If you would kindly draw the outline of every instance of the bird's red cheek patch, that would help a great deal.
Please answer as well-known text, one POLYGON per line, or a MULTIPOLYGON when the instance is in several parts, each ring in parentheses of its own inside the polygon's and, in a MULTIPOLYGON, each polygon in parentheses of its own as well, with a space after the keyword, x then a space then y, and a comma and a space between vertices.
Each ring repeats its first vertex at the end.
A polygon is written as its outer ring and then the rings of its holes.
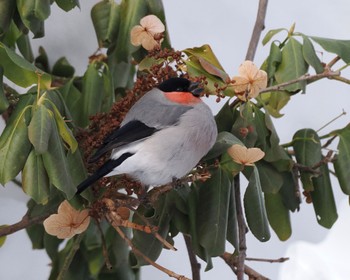
POLYGON ((193 94, 189 92, 165 92, 165 97, 171 101, 174 102, 182 104, 195 104, 200 102, 201 100, 200 98, 193 96, 193 94))

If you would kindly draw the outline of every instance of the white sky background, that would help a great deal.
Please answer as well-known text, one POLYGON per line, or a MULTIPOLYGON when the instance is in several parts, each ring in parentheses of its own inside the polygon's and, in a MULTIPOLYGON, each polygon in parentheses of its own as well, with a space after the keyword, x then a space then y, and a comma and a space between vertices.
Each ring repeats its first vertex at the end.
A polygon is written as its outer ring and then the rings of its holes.
MULTIPOLYGON (((252 267, 269 278, 282 280, 289 279, 297 280, 306 279, 345 279, 340 276, 350 274, 350 268, 346 263, 346 253, 350 250, 344 232, 350 231, 350 209, 339 189, 337 181, 333 179, 333 187, 338 202, 339 220, 330 232, 317 224, 312 207, 303 201, 300 212, 292 215, 293 236, 286 242, 280 242, 274 234, 269 242, 261 243, 248 233, 248 257, 277 258, 289 256, 291 260, 285 264, 247 263, 252 267)), ((192 0, 163 0, 172 44, 175 49, 182 49, 209 44, 226 71, 232 76, 237 74, 237 68, 244 59, 257 12, 258 0, 218 0, 214 1, 192 0)), ((283 112, 285 117, 273 121, 283 143, 289 141, 297 129, 309 127, 317 130, 344 110, 349 114, 324 130, 323 133, 345 126, 350 120, 350 87, 338 83, 334 81, 324 80, 307 88, 307 94, 294 96, 283 112)), ((341 39, 350 39, 350 3, 346 0, 323 1, 317 0, 300 1, 270 0, 263 35, 269 30, 282 27, 288 28, 295 22, 297 31, 316 36, 341 39)), ((52 14, 45 25, 46 35, 45 39, 34 40, 33 47, 36 53, 39 45, 43 45, 51 60, 51 66, 60 56, 66 56, 76 70, 76 75, 81 75, 86 69, 88 58, 97 48, 97 43, 89 14, 92 5, 99 1, 81 0, 81 9, 66 13, 53 6, 52 14)), ((12 280, 23 279, 34 280, 47 279, 49 271, 49 260, 44 251, 32 251, 29 240, 24 231, 10 236, 0 251, 0 278, 12 280)), ((0 224, 10 224, 19 220, 26 211, 25 203, 27 199, 21 190, 8 184, 6 188, 0 188, 0 224)), ((178 273, 191 277, 187 255, 181 236, 176 240, 179 252, 165 252, 157 262, 178 273)), ((217 278, 224 280, 233 279, 233 273, 221 259, 214 259, 214 270, 202 274, 202 280, 217 278)), ((143 279, 169 279, 168 276, 151 267, 143 269, 143 279)), ((256 65, 261 65, 268 53, 269 46, 263 47, 260 43, 255 60, 256 65)), ((320 55, 325 63, 333 56, 320 55)), ((211 102, 214 112, 218 110, 219 106, 211 102)))

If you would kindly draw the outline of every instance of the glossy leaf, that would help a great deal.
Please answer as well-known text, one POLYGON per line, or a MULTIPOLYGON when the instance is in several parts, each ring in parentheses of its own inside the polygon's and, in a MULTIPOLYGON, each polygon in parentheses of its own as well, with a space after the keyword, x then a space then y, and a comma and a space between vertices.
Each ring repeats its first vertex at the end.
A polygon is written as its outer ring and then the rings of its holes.
POLYGON ((198 238, 200 245, 206 249, 210 256, 219 256, 225 252, 225 245, 227 228, 229 204, 231 189, 231 185, 227 174, 221 169, 211 170, 211 177, 203 183, 197 183, 199 203, 197 210, 197 216, 198 238))
POLYGON ((47 152, 42 154, 43 161, 50 180, 50 183, 63 192, 68 200, 74 196, 76 191, 76 187, 73 182, 70 173, 71 171, 67 162, 66 152, 65 151, 53 115, 50 119, 52 124, 52 133, 49 142, 49 147, 47 152))
POLYGON ((301 194, 296 182, 297 178, 294 178, 292 173, 290 172, 281 172, 281 174, 283 178, 283 183, 281 188, 279 192, 281 194, 283 203, 290 211, 294 212, 295 210, 299 210, 299 206, 301 202, 301 194))
POLYGON ((265 193, 265 202, 268 219, 271 226, 277 235, 280 240, 283 241, 287 240, 291 236, 292 232, 289 210, 284 206, 281 194, 277 193, 276 194, 270 193, 265 193))
POLYGON ((284 28, 279 28, 277 29, 269 30, 266 34, 262 41, 262 44, 265 45, 271 40, 274 36, 282 31, 284 31, 288 32, 288 30, 284 28))
POLYGON ((0 37, 1 37, 6 33, 10 26, 14 11, 15 11, 16 4, 14 0, 4 0, 0 1, 0 37))
POLYGON ((40 84, 42 89, 48 89, 51 85, 51 76, 48 74, 41 71, 32 64, 23 58, 18 55, 2 43, 0 43, 0 64, 4 69, 4 74, 6 77, 17 85, 26 88, 38 83, 38 74, 40 74, 40 84))
MULTIPOLYGON (((297 163, 308 167, 312 167, 321 161, 322 157, 320 140, 317 134, 314 130, 310 129, 301 129, 294 134, 293 139, 293 146, 297 163)), ((300 170, 301 178, 303 185, 304 189, 307 191, 312 191, 314 188, 312 178, 318 176, 313 173, 300 170)))
POLYGON ((98 41, 100 47, 105 47, 107 48, 116 43, 116 41, 118 34, 118 30, 120 26, 120 5, 113 1, 102 1, 93 6, 91 11, 91 15, 92 21, 94 26, 98 41))
POLYGON ((327 164, 324 164, 320 167, 321 175, 316 178, 312 178, 314 186, 314 190, 310 192, 316 216, 318 223, 326 228, 331 228, 333 224, 334 224, 338 217, 335 201, 331 184, 330 177, 330 173, 327 164))
POLYGON ((31 149, 31 145, 28 138, 28 129, 25 116, 25 111, 29 108, 27 107, 20 112, 14 122, 8 125, 6 130, 2 134, 0 138, 0 183, 3 185, 13 178, 22 170, 27 159, 29 153, 31 149))
POLYGON ((6 97, 3 85, 3 74, 4 70, 0 65, 0 114, 4 112, 9 107, 9 103, 7 97, 6 97))
POLYGON ((274 168, 271 164, 263 160, 262 160, 256 163, 255 163, 255 164, 259 172, 262 189, 265 193, 274 193, 274 194, 278 193, 278 192, 282 186, 283 182, 283 178, 279 171, 274 168))
POLYGON ((313 67, 318 74, 324 72, 324 67, 321 62, 317 55, 313 45, 311 41, 307 36, 303 36, 303 55, 306 62, 313 67))
POLYGON ((229 207, 228 214, 227 235, 226 239, 233 245, 236 251, 239 251, 239 241, 238 224, 236 206, 236 200, 235 193, 234 184, 231 183, 230 194, 229 207))
POLYGON ((338 153, 335 158, 335 161, 333 162, 336 175, 342 190, 345 194, 350 195, 350 174, 349 170, 350 162, 350 125, 349 125, 337 132, 339 138, 338 149, 338 153))
POLYGON ((67 12, 71 10, 76 7, 80 8, 79 0, 55 0, 56 4, 62 9, 67 12))
POLYGON ((24 192, 32 198, 36 203, 41 204, 46 204, 49 199, 50 190, 49 186, 50 186, 49 180, 45 169, 41 155, 39 155, 32 149, 28 157, 22 173, 22 185, 24 192))
POLYGON ((47 151, 48 147, 49 139, 51 135, 52 128, 52 124, 50 120, 52 113, 43 105, 41 104, 34 108, 34 112, 32 118, 28 127, 28 137, 30 141, 34 147, 36 153, 41 154, 47 151))
POLYGON ((21 19, 26 27, 30 29, 34 34, 34 38, 44 37, 44 26, 43 21, 49 17, 50 13, 50 0, 16 0, 18 12, 19 12, 21 19))
POLYGON ((262 190, 260 181, 259 172, 255 166, 249 177, 249 183, 244 195, 244 208, 247 221, 249 227, 251 231, 256 238, 262 242, 267 242, 270 238, 269 224, 268 223, 264 200, 264 196, 262 190))
POLYGON ((331 53, 334 53, 340 56, 346 63, 350 63, 350 51, 349 53, 350 45, 350 40, 340 40, 324 38, 313 36, 308 37, 310 38, 321 46, 322 48, 331 53))
MULTIPOLYGON (((286 44, 282 50, 282 59, 280 64, 275 74, 275 77, 278 84, 292 80, 298 78, 306 73, 308 68, 306 63, 304 60, 302 50, 302 46, 295 38, 291 37, 286 44)), ((299 82, 285 87, 286 90, 293 92, 300 90, 304 90, 306 83, 304 82, 299 82)))

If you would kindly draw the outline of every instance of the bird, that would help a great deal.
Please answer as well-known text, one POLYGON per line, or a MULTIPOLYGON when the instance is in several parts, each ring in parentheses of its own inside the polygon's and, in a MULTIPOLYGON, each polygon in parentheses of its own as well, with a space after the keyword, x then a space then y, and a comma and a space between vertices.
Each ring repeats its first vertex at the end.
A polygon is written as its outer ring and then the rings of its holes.
POLYGON ((171 77, 149 91, 134 104, 128 112, 118 128, 110 132, 100 146, 89 160, 90 163, 95 162, 110 152, 110 158, 91 175, 77 186, 78 195, 102 177, 126 174, 143 185, 148 186, 158 186, 167 184, 188 174, 208 152, 215 143, 217 136, 217 126, 211 110, 208 105, 203 102, 200 97, 203 90, 199 82, 194 82, 182 77, 171 77))

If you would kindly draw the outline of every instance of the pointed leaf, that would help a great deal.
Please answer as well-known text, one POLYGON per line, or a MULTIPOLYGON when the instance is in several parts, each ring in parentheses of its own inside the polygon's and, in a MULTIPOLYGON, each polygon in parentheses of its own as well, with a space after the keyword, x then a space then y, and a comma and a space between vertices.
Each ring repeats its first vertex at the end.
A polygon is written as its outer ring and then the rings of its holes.
POLYGON ((231 186, 228 176, 222 169, 216 169, 211 172, 211 178, 203 183, 197 183, 199 199, 199 204, 197 208, 197 216, 198 238, 200 245, 204 247, 208 252, 210 256, 218 256, 224 253, 225 247, 229 205, 231 186))
POLYGON ((321 62, 317 55, 313 45, 311 41, 307 36, 303 36, 303 55, 306 62, 313 67, 318 74, 324 72, 324 67, 321 62))
POLYGON ((340 40, 324 38, 313 36, 308 37, 310 38, 317 43, 328 52, 334 53, 340 56, 346 63, 350 63, 350 50, 349 52, 350 46, 350 40, 340 40))
POLYGON ((42 154, 43 161, 51 183, 58 189, 62 191, 65 195, 68 200, 74 196, 76 191, 76 187, 73 182, 70 173, 71 172, 67 161, 66 153, 63 146, 55 120, 54 120, 53 116, 49 118, 52 124, 52 134, 49 141, 49 147, 47 152, 42 154))
POLYGON ((39 154, 41 154, 47 151, 50 135, 51 137, 52 125, 50 119, 51 118, 50 114, 52 114, 44 105, 40 104, 34 110, 32 118, 28 127, 28 137, 30 141, 34 147, 35 151, 39 154))
POLYGON ((342 190, 345 194, 350 195, 350 174, 349 170, 350 162, 350 124, 337 133, 339 137, 338 149, 338 153, 333 163, 334 165, 335 172, 342 190))
POLYGON ((24 192, 32 198, 36 203, 41 204, 45 204, 48 202, 50 193, 49 188, 50 184, 42 159, 41 155, 35 154, 37 153, 32 149, 28 157, 22 173, 22 185, 24 192))
MULTIPOLYGON (((302 46, 295 38, 291 37, 286 44, 282 50, 282 60, 275 74, 275 77, 278 84, 292 80, 298 78, 306 73, 308 68, 306 63, 304 60, 302 50, 302 46)), ((305 82, 299 82, 285 87, 286 90, 293 92, 304 89, 306 84, 305 82)))
MULTIPOLYGON (((293 146, 297 163, 308 167, 312 167, 321 161, 322 157, 320 140, 317 134, 314 130, 310 129, 301 129, 294 134, 293 139, 293 146)), ((300 170, 301 178, 303 185, 304 189, 307 191, 311 191, 314 189, 312 177, 318 176, 313 173, 300 170)))
POLYGON ((95 30, 98 41, 100 47, 105 47, 107 48, 116 43, 117 38, 118 34, 118 29, 120 25, 120 5, 113 1, 102 1, 93 6, 91 10, 91 16, 92 20, 95 30))
POLYGON ((285 241, 290 237, 292 232, 289 211, 285 206, 283 202, 281 194, 277 193, 276 194, 270 193, 265 193, 265 202, 268 219, 271 226, 281 241, 285 241))
POLYGON ((61 58, 57 60, 52 69, 52 74, 56 76, 68 78, 72 78, 74 75, 75 70, 65 57, 61 57, 61 58))
POLYGON ((29 153, 31 149, 31 145, 28 136, 28 129, 25 116, 25 112, 29 107, 25 107, 20 113, 12 124, 8 124, 7 130, 4 130, 0 138, 0 183, 3 185, 13 178, 22 170, 27 159, 29 153))
POLYGON ((312 178, 314 186, 314 190, 310 192, 315 212, 318 223, 326 228, 331 228, 333 224, 334 224, 338 217, 335 201, 331 184, 330 177, 330 173, 327 164, 324 164, 320 167, 321 175, 316 178, 312 178))
POLYGON ((288 30, 284 28, 281 28, 277 29, 269 30, 266 34, 262 41, 262 44, 265 45, 271 40, 273 36, 274 36, 282 31, 284 31, 288 32, 288 30))
POLYGON ((248 225, 251 231, 256 238, 264 243, 270 239, 270 234, 264 200, 264 196, 262 192, 259 175, 258 169, 254 166, 253 172, 250 174, 248 186, 244 195, 244 205, 245 213, 248 225))
POLYGON ((48 89, 51 85, 51 76, 48 74, 41 71, 32 64, 23 58, 18 55, 12 50, 0 42, 0 64, 4 69, 4 74, 6 77, 17 85, 26 88, 38 83, 38 75, 40 75, 40 84, 42 89, 48 89))

